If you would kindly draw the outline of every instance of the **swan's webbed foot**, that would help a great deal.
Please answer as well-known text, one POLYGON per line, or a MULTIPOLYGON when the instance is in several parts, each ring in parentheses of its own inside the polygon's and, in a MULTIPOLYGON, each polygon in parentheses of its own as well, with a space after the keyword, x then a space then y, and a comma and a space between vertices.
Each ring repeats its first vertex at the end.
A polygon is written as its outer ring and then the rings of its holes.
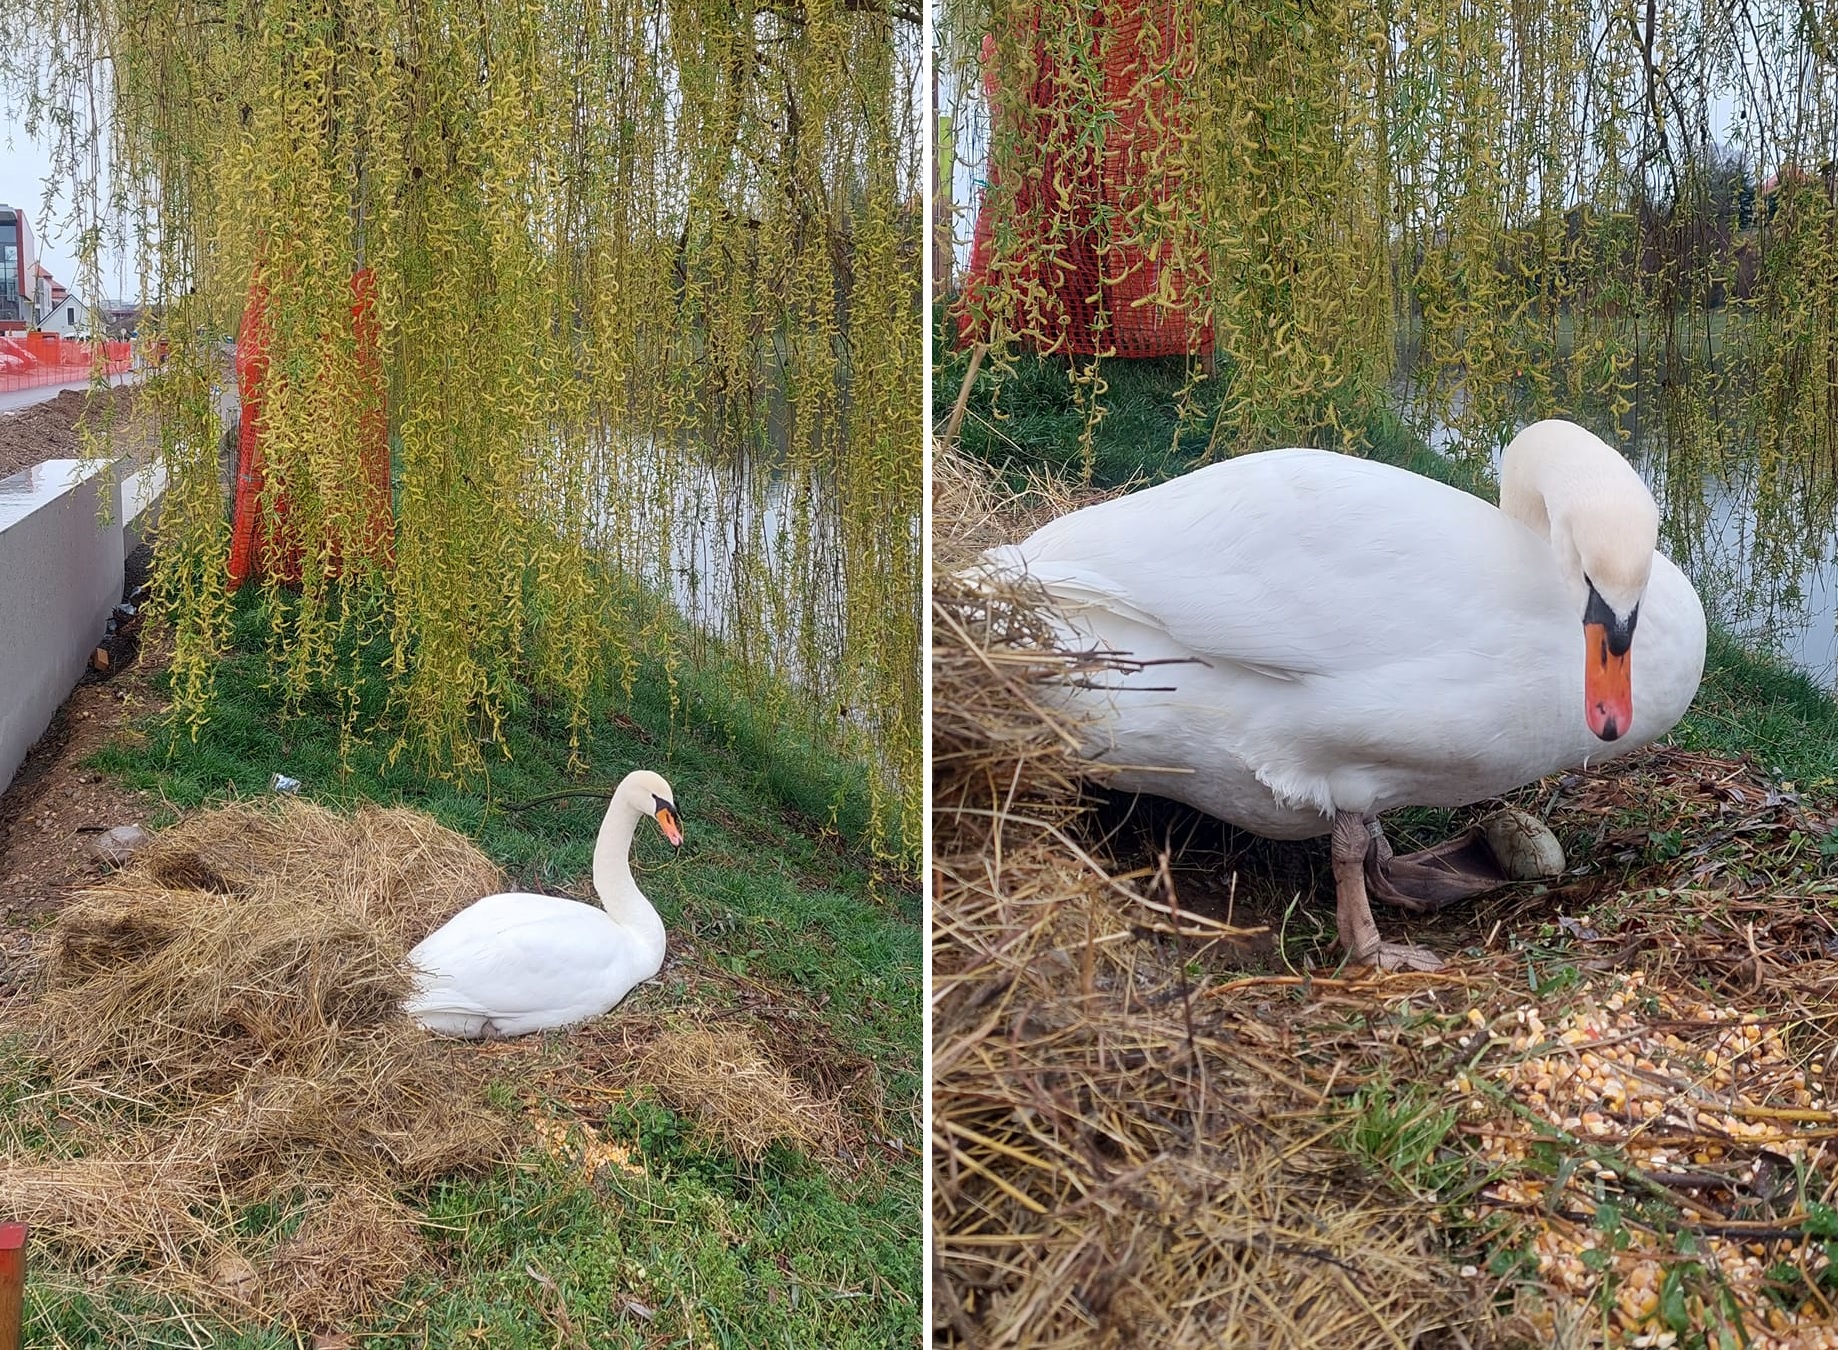
POLYGON ((1425 949, 1382 941, 1371 914, 1367 891, 1368 859, 1382 840, 1369 833, 1366 820, 1350 814, 1336 816, 1332 825, 1333 861, 1337 895, 1337 933, 1339 944, 1354 964, 1370 964, 1386 970, 1436 970, 1442 965, 1441 959, 1425 949))
POLYGON ((1441 958, 1427 949, 1400 943, 1380 942, 1375 951, 1354 958, 1355 963, 1373 965, 1388 971, 1436 971, 1445 965, 1441 958))
POLYGON ((1413 913, 1433 913, 1444 906, 1518 880, 1530 880, 1556 875, 1565 867, 1562 850, 1548 828, 1533 815, 1509 807, 1453 840, 1409 855, 1395 856, 1375 815, 1363 818, 1371 841, 1364 858, 1365 883, 1372 898, 1413 913))

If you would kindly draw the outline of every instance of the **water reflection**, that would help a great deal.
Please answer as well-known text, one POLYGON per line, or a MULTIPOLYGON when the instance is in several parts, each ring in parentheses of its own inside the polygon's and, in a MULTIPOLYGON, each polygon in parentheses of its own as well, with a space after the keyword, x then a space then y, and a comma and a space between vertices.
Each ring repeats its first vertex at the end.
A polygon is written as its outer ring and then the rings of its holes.
MULTIPOLYGON (((784 700, 797 721, 879 768, 883 792, 895 796, 899 785, 893 718, 899 710, 877 707, 873 664, 879 654, 855 650, 844 570, 849 564, 840 492, 822 454, 793 455, 781 419, 746 444, 691 434, 626 438, 604 447, 597 483, 595 548, 621 571, 674 603, 700 647, 717 648, 755 681, 753 695, 784 700)), ((916 542, 919 521, 884 521, 877 527, 884 538, 905 527, 916 542)), ((877 552, 856 540, 865 557, 877 552)))
POLYGON ((688 451, 689 469, 674 481, 665 588, 681 612, 700 631, 732 647, 748 650, 784 682, 809 689, 825 682, 815 676, 842 655, 843 617, 839 609, 844 587, 837 556, 832 487, 817 474, 792 472, 781 463, 759 463, 746 456, 719 461, 688 451))
POLYGON ((692 436, 630 437, 608 448, 598 490, 599 548, 625 572, 670 599, 700 637, 720 644, 731 655, 790 684, 821 687, 842 651, 843 600, 834 493, 824 476, 809 467, 792 465, 778 448, 716 450, 692 436))

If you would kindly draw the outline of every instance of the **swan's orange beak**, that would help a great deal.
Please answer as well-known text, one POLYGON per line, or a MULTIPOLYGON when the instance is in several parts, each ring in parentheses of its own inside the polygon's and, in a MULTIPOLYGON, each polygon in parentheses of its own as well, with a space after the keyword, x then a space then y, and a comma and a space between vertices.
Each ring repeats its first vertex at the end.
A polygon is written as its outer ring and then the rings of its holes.
POLYGON ((1588 621, 1584 626, 1586 639, 1585 691, 1586 719, 1591 732, 1604 741, 1615 741, 1630 729, 1633 715, 1631 689, 1631 646, 1623 646, 1619 654, 1612 651, 1607 625, 1588 621))
POLYGON ((683 840, 682 832, 677 818, 673 810, 666 806, 659 806, 655 813, 655 818, 663 834, 673 847, 680 847, 683 840))

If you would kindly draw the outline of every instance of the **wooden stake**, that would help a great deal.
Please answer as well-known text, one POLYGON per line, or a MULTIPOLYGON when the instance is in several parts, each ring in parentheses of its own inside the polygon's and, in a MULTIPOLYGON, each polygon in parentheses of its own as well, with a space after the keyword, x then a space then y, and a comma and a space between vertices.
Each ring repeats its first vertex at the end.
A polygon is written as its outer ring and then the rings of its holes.
POLYGON ((27 1226, 17 1222, 0 1224, 0 1350, 21 1350, 26 1257, 25 1247, 27 1226))
POLYGON ((962 420, 964 416, 974 381, 988 347, 988 343, 978 343, 972 352, 968 367, 953 408, 941 439, 942 447, 948 449, 955 445, 962 420))

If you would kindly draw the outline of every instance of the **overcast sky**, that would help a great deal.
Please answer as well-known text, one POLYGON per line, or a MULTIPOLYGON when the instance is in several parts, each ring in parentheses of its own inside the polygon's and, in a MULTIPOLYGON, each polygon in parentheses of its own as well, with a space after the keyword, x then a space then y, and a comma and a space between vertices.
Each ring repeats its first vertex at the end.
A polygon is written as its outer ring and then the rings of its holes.
MULTIPOLYGON (((24 210, 33 236, 37 257, 57 279, 89 302, 94 298, 80 294, 75 232, 64 219, 68 211, 68 194, 63 192, 50 216, 44 210, 45 181, 51 170, 49 149, 27 134, 22 121, 10 110, 0 108, 0 203, 24 210)), ((122 257, 106 252, 103 261, 103 287, 109 300, 138 298, 140 286, 136 277, 128 275, 122 257)))

